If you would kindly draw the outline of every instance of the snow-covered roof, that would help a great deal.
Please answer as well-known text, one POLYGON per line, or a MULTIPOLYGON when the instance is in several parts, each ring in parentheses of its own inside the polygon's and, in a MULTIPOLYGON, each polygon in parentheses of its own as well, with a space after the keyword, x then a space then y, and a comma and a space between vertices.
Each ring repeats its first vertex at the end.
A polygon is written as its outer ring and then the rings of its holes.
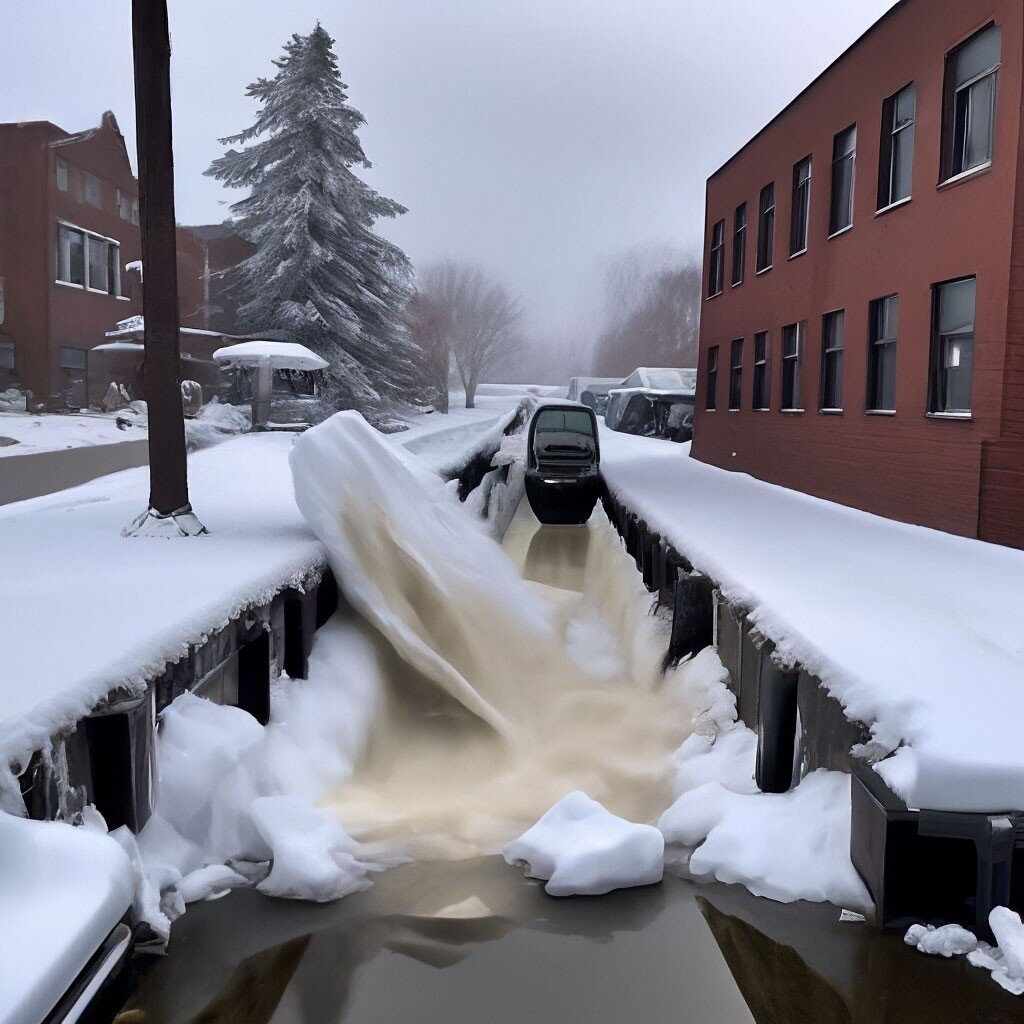
POLYGON ((268 364, 275 369, 314 370, 325 369, 329 364, 320 356, 298 343, 268 340, 250 340, 218 349, 213 354, 214 360, 225 364, 254 366, 268 364))
MULTIPOLYGON (((109 338, 116 338, 133 337, 144 333, 145 325, 144 316, 137 315, 118 322, 114 330, 108 331, 105 336, 109 338)), ((220 332, 179 326, 179 333, 212 337, 231 337, 220 332)))
POLYGON ((654 367, 638 367, 619 386, 624 389, 641 388, 660 391, 680 391, 696 393, 697 369, 654 367))

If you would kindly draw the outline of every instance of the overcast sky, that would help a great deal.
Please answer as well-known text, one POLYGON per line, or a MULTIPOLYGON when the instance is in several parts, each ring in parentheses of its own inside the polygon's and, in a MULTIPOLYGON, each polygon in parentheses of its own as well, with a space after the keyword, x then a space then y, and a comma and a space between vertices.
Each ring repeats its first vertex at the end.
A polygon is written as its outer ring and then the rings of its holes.
MULTIPOLYGON (((702 229, 704 182, 709 175, 895 1, 890 0, 170 0, 178 219, 186 223, 221 221, 230 196, 202 172, 222 150, 216 140, 250 124, 255 107, 244 95, 245 84, 274 72, 270 62, 292 32, 308 32, 319 18, 334 38, 351 101, 369 120, 361 139, 372 163, 371 184, 410 208, 406 217, 382 229, 420 263, 440 257, 470 258, 500 275, 524 298, 535 333, 571 339, 592 333, 601 318, 601 276, 610 261, 637 244, 697 250, 702 229)), ((135 144, 131 73, 130 0, 0 0, 0 121, 47 119, 72 132, 96 124, 105 109, 114 109, 131 150, 135 144)))

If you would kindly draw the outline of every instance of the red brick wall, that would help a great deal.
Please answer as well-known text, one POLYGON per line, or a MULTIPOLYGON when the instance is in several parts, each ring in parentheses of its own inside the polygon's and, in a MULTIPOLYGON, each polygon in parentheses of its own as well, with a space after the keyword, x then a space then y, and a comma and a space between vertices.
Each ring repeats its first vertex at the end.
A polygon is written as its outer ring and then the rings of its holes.
POLYGON ((693 454, 702 460, 877 513, 970 536, 978 535, 983 440, 999 435, 1003 412, 1012 225, 1010 213, 1017 181, 1021 101, 1022 12, 1019 0, 907 0, 708 182, 705 247, 715 221, 727 220, 727 259, 724 294, 704 302, 701 322, 700 387, 693 454), (993 19, 1003 27, 1003 55, 998 88, 995 157, 991 170, 968 181, 939 189, 944 59, 948 50, 993 19), (945 421, 926 417, 932 284, 970 274, 978 277, 973 412, 971 421, 945 421), (882 101, 913 80, 918 89, 912 202, 876 217, 882 101), (896 416, 866 415, 868 308, 870 299, 900 293, 896 416), (854 122, 858 129, 853 230, 827 239, 833 136, 854 122), (842 415, 818 413, 822 314, 840 307, 846 310, 842 415), (808 322, 801 370, 803 414, 781 414, 781 326, 798 321, 808 322), (810 153, 813 159, 808 253, 788 257, 793 165, 810 153), (754 276, 759 192, 771 180, 777 189, 774 269, 754 276), (771 412, 752 411, 753 334, 770 330, 771 412), (749 211, 745 283, 730 288, 732 214, 744 200, 749 211), (741 412, 727 412, 729 345, 745 338, 741 412), (703 395, 708 347, 720 345, 718 410, 705 413, 703 395))

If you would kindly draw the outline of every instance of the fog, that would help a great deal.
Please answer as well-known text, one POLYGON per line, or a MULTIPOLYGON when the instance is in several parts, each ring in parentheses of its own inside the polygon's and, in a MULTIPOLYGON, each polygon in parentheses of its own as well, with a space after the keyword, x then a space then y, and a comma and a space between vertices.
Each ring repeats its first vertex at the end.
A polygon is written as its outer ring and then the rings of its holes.
MULTIPOLYGON (((243 87, 274 70, 270 63, 292 31, 308 32, 319 18, 335 39, 351 102, 369 119, 361 139, 374 166, 367 176, 373 186, 409 207, 407 216, 381 227, 419 266, 441 258, 471 260, 502 279, 522 300, 529 333, 557 346, 591 342, 604 322, 607 268, 636 246, 696 254, 703 226, 704 180, 875 20, 894 0, 715 0, 288 0, 171 0, 178 214, 184 224, 224 220, 231 197, 202 171, 223 151, 216 140, 249 125, 254 108, 243 87)), ((134 143, 129 0, 4 0, 0 6, 0 121, 48 119, 73 132, 94 125, 106 108, 114 110, 131 149, 134 143)))

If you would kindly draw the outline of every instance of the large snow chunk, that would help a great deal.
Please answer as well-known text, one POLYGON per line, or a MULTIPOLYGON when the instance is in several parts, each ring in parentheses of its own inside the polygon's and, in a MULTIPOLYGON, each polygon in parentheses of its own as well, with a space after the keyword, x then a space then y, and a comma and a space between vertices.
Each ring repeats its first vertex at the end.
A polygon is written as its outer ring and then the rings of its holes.
POLYGON ((504 857, 509 864, 525 863, 528 876, 548 880, 544 890, 551 896, 598 895, 617 889, 653 884, 662 881, 664 844, 663 836, 653 826, 631 823, 613 814, 578 790, 558 801, 532 828, 505 848, 504 857))
POLYGON ((973 965, 989 970, 993 980, 1011 994, 1024 995, 1024 926, 1019 915, 1006 907, 996 907, 989 914, 989 923, 997 943, 996 948, 980 942, 977 949, 968 953, 968 960, 973 965))
POLYGON ((19 818, 0 812, 0 1018, 6 1021, 26 1022, 43 1020, 132 903, 134 874, 128 858, 115 841, 94 829, 19 818))
POLYGON ((793 791, 782 795, 735 793, 712 781, 684 794, 662 815, 658 826, 668 841, 696 848, 689 858, 691 874, 744 885, 754 894, 787 903, 802 899, 851 907, 870 907, 871 900, 850 859, 850 777, 844 773, 817 771, 807 776, 793 791))
POLYGON ((324 902, 335 900, 371 886, 365 874, 370 866, 356 859, 357 844, 337 821, 301 797, 273 796, 254 800, 250 810, 254 823, 273 853, 272 871, 256 888, 267 895, 324 902))
POLYGON ((970 953, 980 945, 975 935, 960 925, 952 924, 937 928, 932 925, 915 924, 910 927, 904 937, 905 943, 928 955, 936 955, 949 958, 970 953))

